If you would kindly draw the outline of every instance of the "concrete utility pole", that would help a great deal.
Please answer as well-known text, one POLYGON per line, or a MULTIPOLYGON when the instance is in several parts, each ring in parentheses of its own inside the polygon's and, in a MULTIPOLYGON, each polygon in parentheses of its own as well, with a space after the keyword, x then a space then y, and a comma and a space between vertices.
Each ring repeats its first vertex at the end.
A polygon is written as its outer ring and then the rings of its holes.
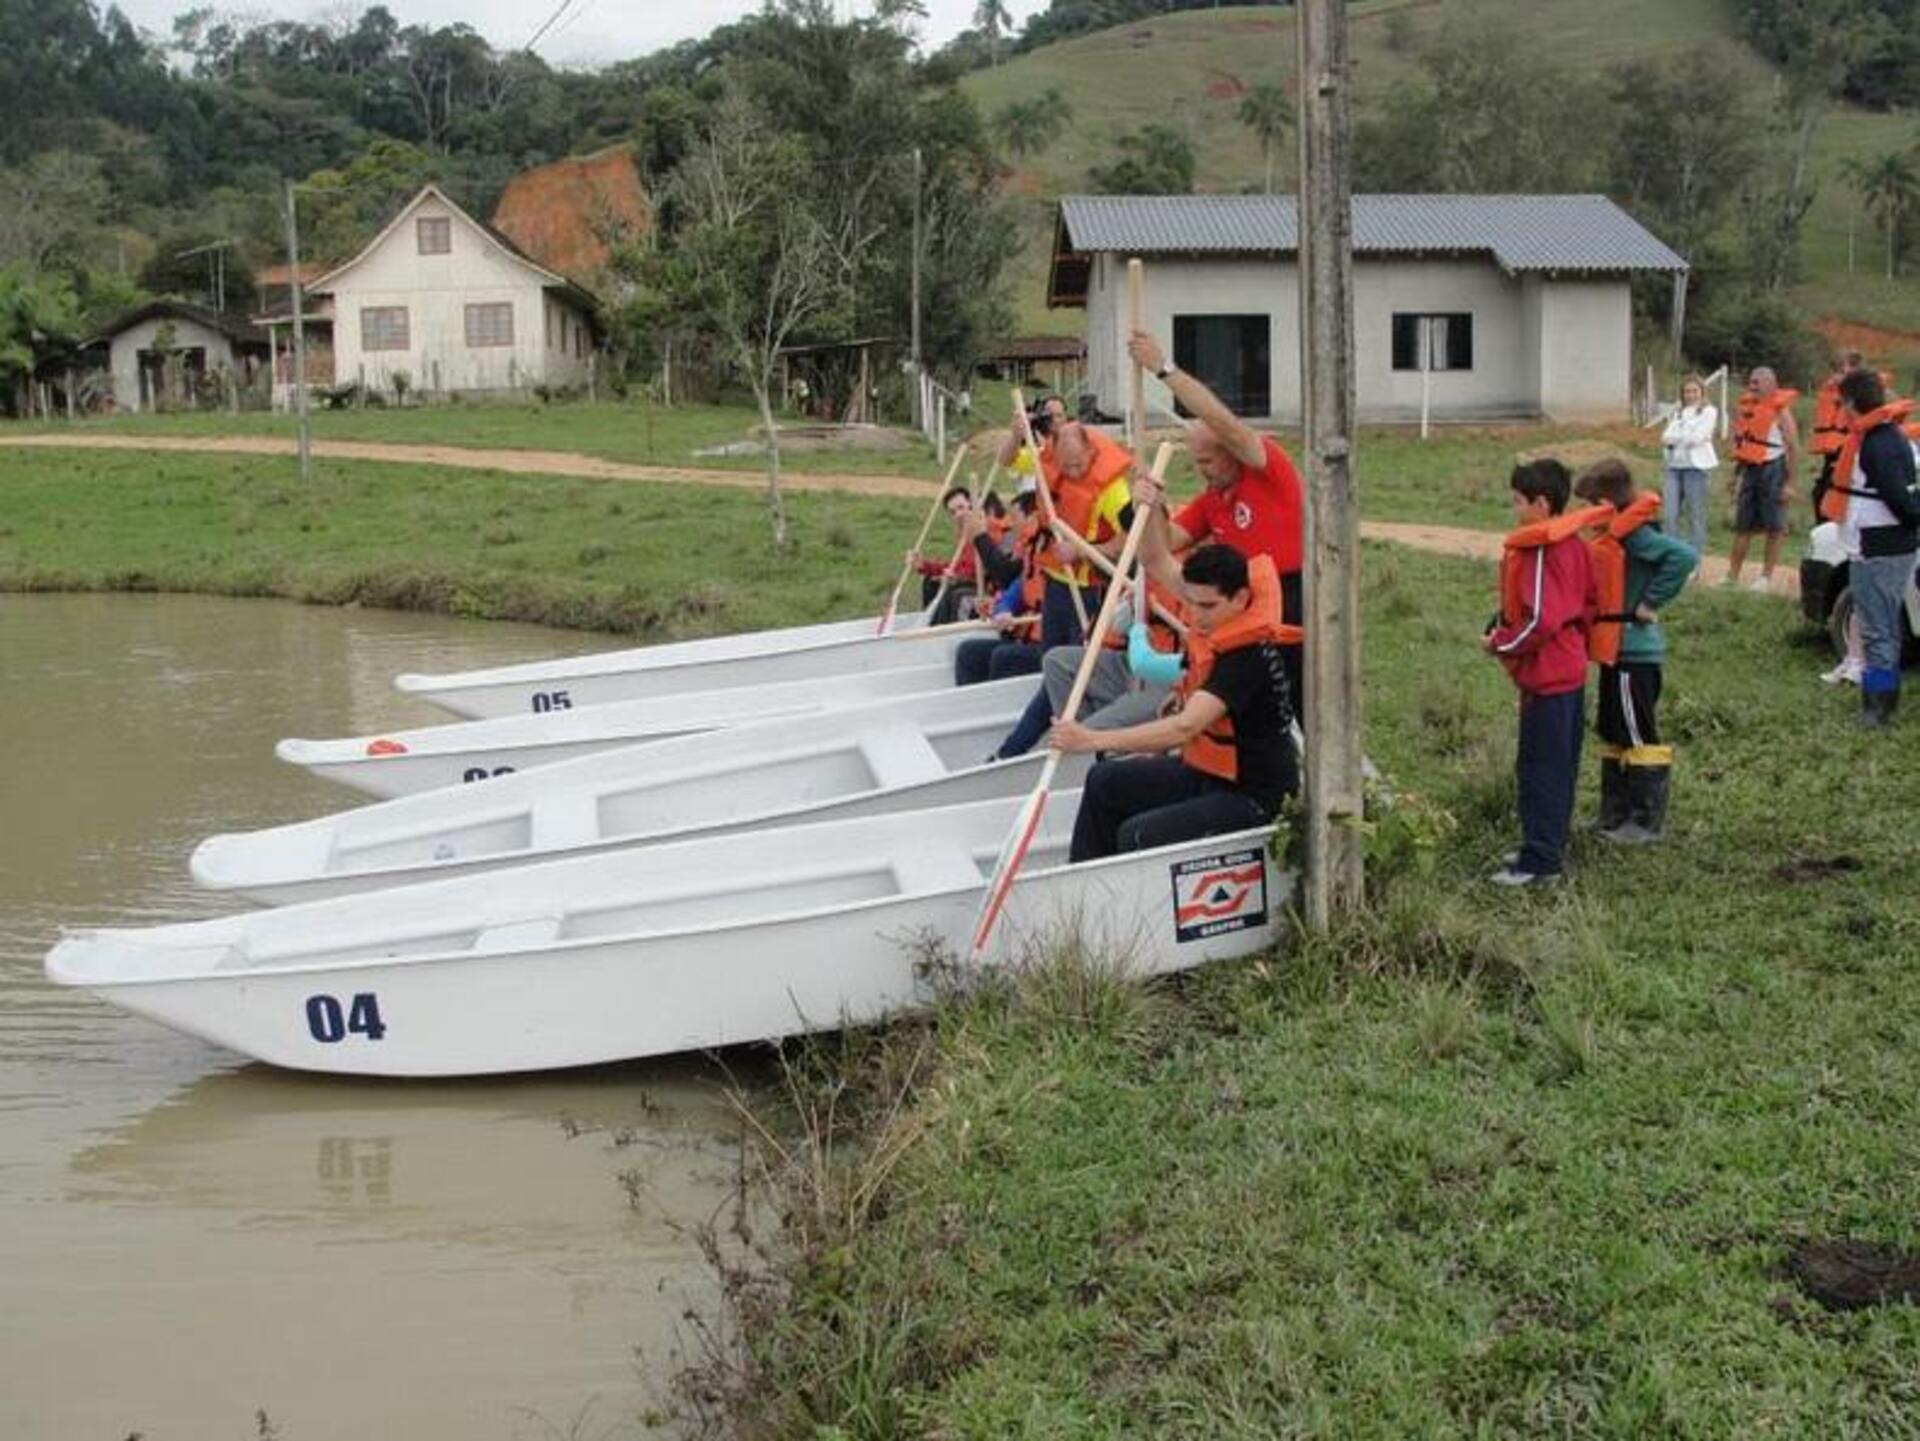
POLYGON ((285 186, 285 216, 288 252, 294 352, 294 381, 297 415, 299 473, 303 483, 311 480, 311 437, 303 317, 295 190, 293 182, 288 180, 285 186))
POLYGON ((1306 469, 1305 679, 1306 917, 1311 928, 1324 931, 1341 912, 1357 908, 1364 900, 1362 742, 1360 685, 1359 518, 1352 466, 1353 360, 1352 255, 1346 0, 1300 0, 1297 4, 1300 165, 1299 229, 1304 442, 1306 469))

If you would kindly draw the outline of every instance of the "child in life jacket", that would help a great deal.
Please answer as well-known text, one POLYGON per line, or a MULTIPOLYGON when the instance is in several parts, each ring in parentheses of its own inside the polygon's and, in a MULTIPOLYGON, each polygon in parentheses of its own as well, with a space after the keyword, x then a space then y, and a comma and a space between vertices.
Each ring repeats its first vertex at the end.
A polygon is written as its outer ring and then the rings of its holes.
POLYGON ((1589 639, 1589 657, 1599 666, 1597 730, 1601 745, 1601 793, 1596 827, 1603 839, 1620 844, 1649 844, 1664 838, 1673 750, 1660 740, 1656 717, 1666 649, 1657 614, 1681 592, 1699 560, 1693 548, 1661 532, 1661 498, 1655 491, 1636 492, 1630 471, 1622 461, 1608 458, 1585 470, 1574 485, 1577 498, 1610 508, 1606 523, 1589 534, 1598 609, 1589 639))
POLYGON ((1588 638, 1596 608, 1592 568, 1581 530, 1611 517, 1605 506, 1565 512, 1572 484, 1569 470, 1557 460, 1543 459, 1516 466, 1509 478, 1515 529, 1506 537, 1500 573, 1500 610, 1482 638, 1483 648, 1501 661, 1519 691, 1519 729, 1516 780, 1522 845, 1490 879, 1499 886, 1522 887, 1556 881, 1563 873, 1566 843, 1576 794, 1582 736, 1588 638))
POLYGON ((1068 857, 1075 862, 1269 825, 1299 781, 1291 733, 1292 709, 1281 646, 1298 642, 1298 630, 1282 620, 1280 581, 1270 556, 1259 555, 1251 562, 1227 545, 1209 544, 1192 551, 1178 573, 1189 625, 1184 671, 1160 718, 1102 732, 1065 717, 1054 723, 1049 742, 1064 753, 1104 751, 1120 757, 1101 761, 1088 772, 1068 857))

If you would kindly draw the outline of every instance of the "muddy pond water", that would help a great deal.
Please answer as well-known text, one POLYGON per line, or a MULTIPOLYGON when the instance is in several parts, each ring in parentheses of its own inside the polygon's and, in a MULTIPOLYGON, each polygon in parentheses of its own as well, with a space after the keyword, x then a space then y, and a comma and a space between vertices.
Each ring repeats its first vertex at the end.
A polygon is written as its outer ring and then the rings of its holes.
POLYGON ((699 1059, 470 1082, 351 1081, 271 1070, 44 982, 41 960, 62 926, 141 925, 220 914, 240 904, 196 891, 185 863, 204 835, 284 823, 363 802, 274 759, 278 737, 351 735, 451 719, 391 690, 394 672, 462 669, 606 647, 608 638, 428 617, 191 596, 0 596, 0 1436, 12 1441, 253 1441, 266 1430, 281 1441, 635 1437, 665 1375, 679 1315, 709 1291, 688 1231, 722 1204, 738 1144, 716 1067, 699 1059))

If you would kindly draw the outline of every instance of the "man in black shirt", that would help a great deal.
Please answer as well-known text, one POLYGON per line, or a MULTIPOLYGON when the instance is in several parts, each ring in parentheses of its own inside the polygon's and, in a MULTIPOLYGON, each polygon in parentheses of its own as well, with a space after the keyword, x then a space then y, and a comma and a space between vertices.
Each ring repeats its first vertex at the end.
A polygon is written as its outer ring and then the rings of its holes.
POLYGON ((1134 753, 1096 764, 1087 776, 1069 857, 1073 862, 1267 825, 1299 783, 1290 731, 1292 711, 1281 647, 1292 631, 1281 623, 1279 581, 1269 556, 1258 556, 1252 564, 1227 545, 1206 545, 1194 550, 1178 573, 1189 630, 1184 676, 1168 703, 1168 713, 1150 723, 1098 732, 1072 721, 1056 721, 1049 742, 1061 751, 1134 753))

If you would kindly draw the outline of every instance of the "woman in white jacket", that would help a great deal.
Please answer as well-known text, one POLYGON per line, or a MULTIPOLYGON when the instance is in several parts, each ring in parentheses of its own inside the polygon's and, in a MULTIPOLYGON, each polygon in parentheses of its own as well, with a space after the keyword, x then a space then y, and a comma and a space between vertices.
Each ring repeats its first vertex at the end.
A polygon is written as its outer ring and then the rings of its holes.
POLYGON ((1706 554, 1708 476, 1718 463, 1712 442, 1718 423, 1717 408, 1707 402, 1704 382, 1696 375, 1687 375, 1682 382, 1680 407, 1667 422, 1663 435, 1667 484, 1663 508, 1666 531, 1672 535, 1684 513, 1689 522, 1690 542, 1698 555, 1706 554))

